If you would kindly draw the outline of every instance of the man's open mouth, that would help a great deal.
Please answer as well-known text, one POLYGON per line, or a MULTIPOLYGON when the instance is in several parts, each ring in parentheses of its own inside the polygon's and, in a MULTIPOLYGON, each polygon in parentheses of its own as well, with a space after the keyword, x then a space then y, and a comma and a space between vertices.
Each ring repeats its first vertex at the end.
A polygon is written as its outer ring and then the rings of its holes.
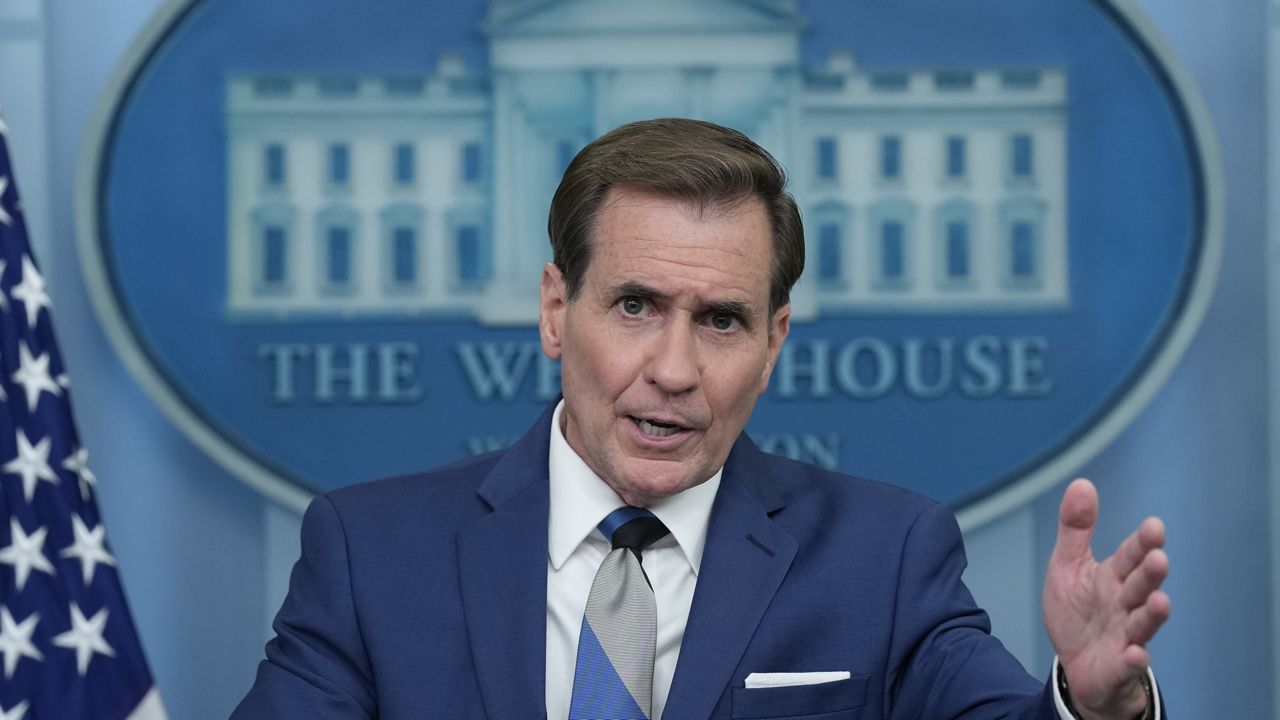
POLYGON ((651 437, 662 438, 669 437, 684 429, 683 426, 644 419, 640 418, 632 417, 632 419, 644 435, 651 437))

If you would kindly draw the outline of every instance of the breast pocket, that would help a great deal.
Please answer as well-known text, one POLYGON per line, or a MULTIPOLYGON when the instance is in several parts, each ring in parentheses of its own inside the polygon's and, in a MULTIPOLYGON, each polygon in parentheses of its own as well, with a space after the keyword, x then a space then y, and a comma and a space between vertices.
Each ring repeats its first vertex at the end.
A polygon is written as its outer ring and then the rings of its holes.
POLYGON ((861 716, 860 708, 866 705, 868 676, 855 675, 845 680, 809 685, 747 689, 732 688, 732 717, 736 720, 786 720, 792 718, 805 718, 815 720, 853 720, 861 716))

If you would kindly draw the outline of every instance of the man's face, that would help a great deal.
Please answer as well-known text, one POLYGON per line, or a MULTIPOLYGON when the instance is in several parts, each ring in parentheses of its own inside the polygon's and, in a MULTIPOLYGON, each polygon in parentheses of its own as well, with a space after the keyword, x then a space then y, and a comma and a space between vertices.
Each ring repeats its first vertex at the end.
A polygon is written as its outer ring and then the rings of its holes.
POLYGON ((766 384, 789 327, 789 305, 769 314, 771 231, 763 203, 756 197, 728 207, 709 207, 703 212, 678 201, 634 189, 612 188, 598 213, 591 260, 579 295, 569 302, 563 277, 554 264, 547 264, 542 277, 540 330, 545 354, 561 361, 564 400, 563 427, 568 444, 630 505, 644 506, 707 480, 723 463, 766 384))

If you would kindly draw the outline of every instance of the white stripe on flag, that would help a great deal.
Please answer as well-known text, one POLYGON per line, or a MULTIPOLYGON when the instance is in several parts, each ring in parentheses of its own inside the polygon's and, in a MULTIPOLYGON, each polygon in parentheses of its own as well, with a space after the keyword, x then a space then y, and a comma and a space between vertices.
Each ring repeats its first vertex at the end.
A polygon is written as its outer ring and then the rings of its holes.
POLYGON ((127 720, 169 720, 166 713, 157 690, 152 688, 137 707, 127 720))

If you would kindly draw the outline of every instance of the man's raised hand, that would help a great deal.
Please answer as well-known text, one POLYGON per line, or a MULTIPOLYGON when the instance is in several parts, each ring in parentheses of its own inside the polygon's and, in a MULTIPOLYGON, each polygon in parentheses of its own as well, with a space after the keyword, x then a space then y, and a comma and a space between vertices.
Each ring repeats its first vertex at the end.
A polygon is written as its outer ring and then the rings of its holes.
POLYGON ((1119 546, 1114 554, 1098 563, 1089 546, 1098 515, 1098 496, 1095 488, 1088 480, 1076 480, 1067 488, 1061 504, 1058 534, 1046 577, 1043 604, 1045 626, 1065 672, 1072 705, 1084 720, 1107 719, 1130 720, 1141 715, 1148 699, 1140 679, 1146 674, 1150 658, 1145 646, 1170 615, 1170 600, 1160 587, 1168 572, 1169 560, 1162 548, 1165 541, 1164 524, 1157 518, 1148 518, 1119 546))

